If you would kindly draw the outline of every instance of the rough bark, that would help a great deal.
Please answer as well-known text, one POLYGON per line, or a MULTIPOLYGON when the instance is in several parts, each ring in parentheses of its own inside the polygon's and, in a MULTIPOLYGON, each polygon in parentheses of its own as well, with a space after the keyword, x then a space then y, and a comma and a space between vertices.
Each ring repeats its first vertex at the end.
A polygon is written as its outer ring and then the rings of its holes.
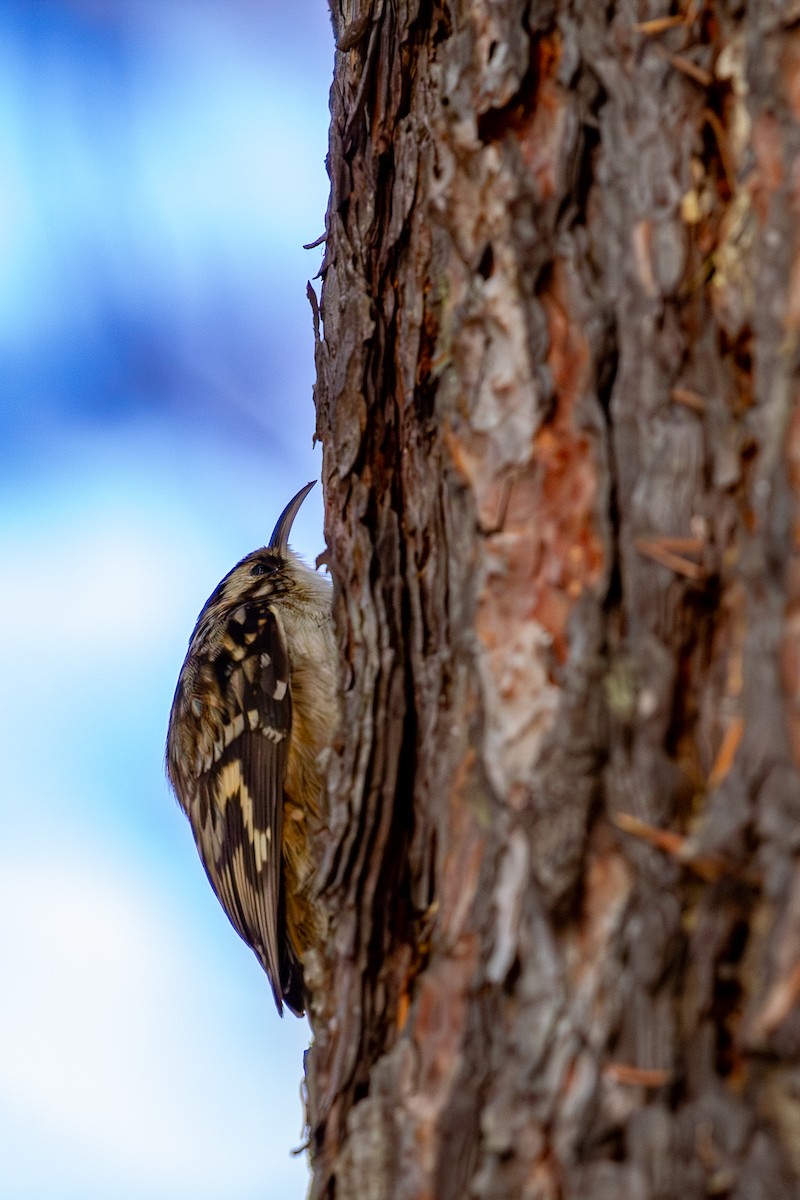
POLYGON ((592 0, 336 0, 328 220, 316 397, 343 672, 344 723, 331 760, 328 828, 321 840, 332 943, 316 964, 315 1043, 307 1059, 314 1197, 648 1200, 795 1198, 800 1182, 800 409, 797 384, 800 316, 800 5, 787 3, 600 4, 592 0))

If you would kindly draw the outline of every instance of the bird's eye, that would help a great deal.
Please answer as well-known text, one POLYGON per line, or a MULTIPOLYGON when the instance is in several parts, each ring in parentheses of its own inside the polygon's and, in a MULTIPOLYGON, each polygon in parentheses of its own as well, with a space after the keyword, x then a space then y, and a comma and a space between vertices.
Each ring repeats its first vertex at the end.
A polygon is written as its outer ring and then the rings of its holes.
POLYGON ((255 562, 250 569, 250 576, 260 576, 268 574, 270 571, 269 567, 265 564, 261 562, 255 562))

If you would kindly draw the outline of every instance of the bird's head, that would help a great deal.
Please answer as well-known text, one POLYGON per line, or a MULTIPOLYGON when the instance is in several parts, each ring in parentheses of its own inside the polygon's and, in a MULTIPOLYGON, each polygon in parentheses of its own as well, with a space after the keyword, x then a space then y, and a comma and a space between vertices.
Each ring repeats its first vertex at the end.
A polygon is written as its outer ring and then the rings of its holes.
POLYGON ((295 586, 298 561, 288 547, 288 539, 293 522, 303 501, 315 484, 312 480, 296 494, 283 511, 276 524, 268 545, 252 552, 239 561, 223 578, 209 597, 199 615, 191 641, 191 646, 206 641, 240 606, 252 603, 263 603, 286 594, 295 586))

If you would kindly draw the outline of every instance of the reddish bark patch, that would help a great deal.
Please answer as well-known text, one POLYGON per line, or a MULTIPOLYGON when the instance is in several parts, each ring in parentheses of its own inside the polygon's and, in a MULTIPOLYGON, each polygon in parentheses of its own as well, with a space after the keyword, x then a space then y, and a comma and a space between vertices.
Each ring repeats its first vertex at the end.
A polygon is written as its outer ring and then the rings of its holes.
POLYGON ((800 122, 800 35, 795 31, 787 36, 783 45, 780 60, 780 67, 781 81, 784 93, 791 112, 795 120, 800 122))
POLYGON ((752 144, 756 156, 757 168, 750 182, 750 190, 757 213, 762 224, 767 220, 771 203, 775 193, 782 184, 784 176, 783 151, 780 127, 777 117, 772 113, 767 112, 760 115, 754 123, 752 131, 752 144))
POLYGON ((519 128, 519 144, 524 159, 536 184, 536 190, 540 200, 549 200, 558 193, 563 140, 567 109, 563 91, 557 81, 557 73, 561 56, 561 37, 556 31, 552 35, 540 38, 536 46, 536 63, 539 81, 535 107, 529 117, 519 128))
POLYGON ((591 438, 575 424, 576 409, 588 385, 589 350, 581 324, 569 308, 568 283, 564 266, 557 259, 548 291, 541 298, 547 318, 550 341, 548 360, 555 387, 556 403, 552 418, 534 439, 538 494, 535 507, 539 552, 534 613, 553 637, 560 661, 566 657, 566 623, 573 605, 586 587, 596 586, 604 569, 604 553, 595 518, 597 483, 597 470, 591 438))

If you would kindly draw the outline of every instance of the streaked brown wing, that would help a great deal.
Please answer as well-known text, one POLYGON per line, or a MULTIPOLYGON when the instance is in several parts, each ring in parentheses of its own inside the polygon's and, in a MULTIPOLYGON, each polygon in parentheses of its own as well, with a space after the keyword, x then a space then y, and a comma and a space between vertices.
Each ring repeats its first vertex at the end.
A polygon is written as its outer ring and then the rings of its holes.
POLYGON ((217 716, 218 729, 213 760, 200 771, 191 814, 196 843, 210 881, 237 932, 254 950, 268 974, 279 1011, 285 997, 294 1008, 293 970, 287 950, 282 891, 282 847, 283 785, 291 721, 288 654, 281 619, 271 608, 253 604, 241 606, 230 618, 221 645, 210 663, 225 707, 217 716))

